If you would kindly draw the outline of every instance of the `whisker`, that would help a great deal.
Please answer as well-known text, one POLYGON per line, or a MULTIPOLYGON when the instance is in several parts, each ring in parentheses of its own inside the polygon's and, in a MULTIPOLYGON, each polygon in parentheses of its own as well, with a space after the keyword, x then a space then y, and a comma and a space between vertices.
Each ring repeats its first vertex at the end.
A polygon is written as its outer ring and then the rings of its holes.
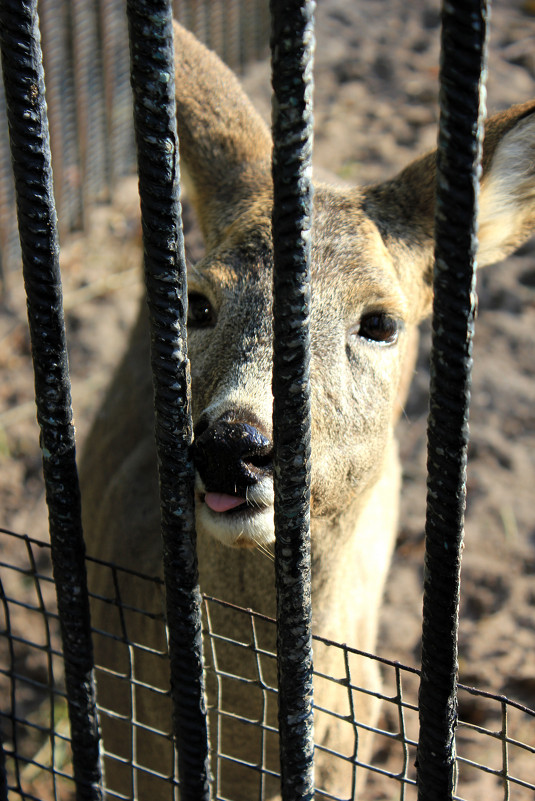
POLYGON ((249 496, 249 492, 250 488, 248 486, 245 491, 245 498, 247 505, 253 508, 258 509, 262 509, 263 507, 260 501, 254 498, 251 499, 249 496))
POLYGON ((274 555, 264 543, 255 540, 255 547, 261 554, 266 556, 269 560, 274 562, 274 555))

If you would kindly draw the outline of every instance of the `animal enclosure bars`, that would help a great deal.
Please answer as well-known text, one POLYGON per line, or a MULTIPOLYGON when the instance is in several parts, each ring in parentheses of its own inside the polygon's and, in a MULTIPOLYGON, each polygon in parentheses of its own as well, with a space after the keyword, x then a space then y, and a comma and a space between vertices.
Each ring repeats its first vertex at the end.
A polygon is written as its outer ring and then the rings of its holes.
POLYGON ((467 406, 473 315, 474 220, 483 108, 479 92, 485 57, 486 8, 476 3, 448 4, 444 10, 443 113, 439 174, 434 381, 431 405, 428 543, 420 705, 416 700, 420 674, 416 670, 313 635, 310 620, 308 340, 311 112, 312 3, 273 3, 274 84, 278 111, 274 121, 275 394, 276 556, 279 622, 199 593, 194 548, 191 443, 185 339, 186 285, 180 213, 178 157, 174 108, 171 11, 167 3, 129 2, 134 96, 147 284, 151 324, 164 541, 164 580, 89 559, 90 577, 105 576, 86 588, 61 302, 57 242, 35 5, 4 1, 0 6, 2 54, 18 197, 19 217, 51 527, 51 545, 6 531, 0 536, 11 559, 2 562, 1 721, 3 755, 1 797, 98 799, 103 795, 96 715, 101 723, 103 764, 118 766, 109 798, 167 797, 232 799, 228 770, 248 781, 254 772, 257 799, 273 796, 282 780, 283 799, 339 798, 323 790, 323 775, 313 775, 312 714, 317 725, 335 716, 351 731, 351 748, 343 752, 320 745, 347 780, 345 797, 354 798, 360 774, 369 775, 364 798, 463 799, 475 771, 488 775, 504 799, 527 799, 533 794, 534 711, 499 696, 456 685, 458 583, 463 520, 467 406), (118 663, 95 666, 97 693, 93 684, 88 597, 109 623, 105 630, 93 628, 93 638, 115 642, 118 663), (372 761, 359 758, 359 741, 367 728, 358 713, 369 702, 382 702, 372 761), (169 692, 151 683, 156 668, 170 653, 175 729, 165 713, 169 692), (312 706, 313 686, 345 688, 345 708, 312 706), (379 663, 384 687, 362 686, 355 680, 361 662, 379 663), (247 762, 225 735, 230 723, 241 732, 236 742, 254 742, 255 760, 247 762), (335 652, 336 672, 329 676, 314 671, 311 653, 335 652), (106 730, 112 720, 125 732, 116 751, 107 747, 106 730), (233 707, 236 686, 251 699, 247 717, 233 707), (265 761, 269 743, 281 733, 281 762, 265 761), (152 621, 153 641, 139 643, 132 631, 152 621), (250 635, 244 642, 231 636, 237 620, 245 618, 250 635), (33 586, 33 601, 21 603, 16 592, 21 583, 33 586), (222 669, 222 655, 232 652, 240 674, 222 669), (152 726, 146 712, 162 705, 161 728, 152 726), (489 707, 493 728, 481 725, 481 707, 489 707), (444 322, 444 304, 452 317, 459 323, 454 333, 444 322), (217 736, 209 764, 208 726, 217 736), (217 701, 205 712, 205 689, 217 701), (462 86, 456 65, 462 53, 462 86))

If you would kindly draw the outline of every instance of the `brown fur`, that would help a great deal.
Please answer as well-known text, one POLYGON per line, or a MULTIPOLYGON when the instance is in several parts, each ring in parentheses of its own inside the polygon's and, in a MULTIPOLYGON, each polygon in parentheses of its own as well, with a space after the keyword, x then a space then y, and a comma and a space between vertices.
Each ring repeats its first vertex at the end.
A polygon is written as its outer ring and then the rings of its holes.
MULTIPOLYGON (((345 189, 318 184, 315 189, 312 252, 311 377, 312 387, 312 589, 315 632, 371 652, 375 647, 378 611, 395 537, 400 476, 394 429, 412 376, 418 322, 430 312, 435 160, 432 153, 414 162, 395 179, 367 189, 345 189), (358 333, 363 318, 384 312, 399 321, 398 341, 384 345, 358 333)), ((190 272, 190 291, 204 294, 212 305, 218 324, 190 331, 194 423, 212 424, 227 413, 271 435, 271 140, 266 127, 243 94, 234 76, 188 33, 176 25, 176 85, 181 156, 192 181, 195 202, 208 253, 190 272)), ((142 308, 130 345, 88 439, 81 472, 84 495, 84 523, 91 554, 149 574, 159 575, 161 552, 146 313, 142 308)), ((489 122, 485 151, 482 202, 480 266, 510 251, 533 229, 535 209, 532 149, 535 144, 535 102, 502 113, 489 122), (509 175, 507 154, 511 148, 524 152, 525 166, 509 175), (505 219, 503 235, 496 235, 496 220, 505 219)), ((233 528, 205 508, 202 483, 197 485, 198 539, 201 587, 207 593, 272 616, 275 609, 273 564, 254 550, 255 540, 271 544, 270 508, 259 522, 233 528)), ((111 789, 142 798, 171 796, 163 782, 140 775, 132 786, 131 771, 107 759, 107 774, 111 789)), ((222 749, 257 763, 262 754, 258 728, 224 719, 222 749)), ((316 714, 315 742, 350 755, 353 748, 353 726, 321 713, 316 714)), ((258 774, 229 764, 220 769, 220 791, 237 801, 258 797, 258 774)), ((317 782, 331 793, 349 794, 350 768, 318 751, 317 782)), ((252 717, 261 715, 261 694, 249 696, 241 686, 226 680, 223 690, 225 707, 252 717)), ((136 693, 137 719, 168 730, 169 707, 141 689, 136 693)), ((171 755, 156 739, 140 734, 136 745, 138 763, 170 771, 171 755)), ((316 705, 349 714, 346 690, 318 679, 315 694, 316 705)), ((128 649, 98 636, 96 646, 98 663, 128 672, 128 649)), ((221 647, 219 667, 256 678, 255 665, 243 650, 221 647)), ((100 675, 100 698, 121 713, 130 714, 131 699, 114 680, 100 675)), ((123 588, 123 600, 161 612, 160 594, 131 580, 123 588)), ((165 659, 137 657, 138 675, 165 688, 168 674, 165 659)), ((104 745, 129 757, 132 752, 124 724, 104 721, 104 745)), ((162 635, 132 614, 127 615, 130 638, 165 649, 162 635)), ((345 674, 333 649, 317 647, 314 666, 324 674, 345 674)), ((219 612, 214 622, 224 634, 249 641, 249 625, 219 612)), ((354 682, 378 690, 381 684, 374 664, 366 660, 354 666, 354 682)), ((378 708, 376 700, 365 696, 359 701, 358 718, 368 725, 376 724, 378 708)), ((99 568, 90 575, 93 588, 103 595, 113 595, 110 576, 99 568)), ((106 606, 94 603, 95 626, 120 631, 106 606)), ((358 758, 365 762, 371 757, 371 738, 361 731, 358 758)), ((277 739, 268 735, 266 763, 277 767, 277 739)), ((263 660, 264 680, 275 684, 274 661, 263 660)), ((266 722, 276 727, 276 706, 270 701, 266 722)), ((265 798, 277 796, 276 782, 267 781, 265 798)))

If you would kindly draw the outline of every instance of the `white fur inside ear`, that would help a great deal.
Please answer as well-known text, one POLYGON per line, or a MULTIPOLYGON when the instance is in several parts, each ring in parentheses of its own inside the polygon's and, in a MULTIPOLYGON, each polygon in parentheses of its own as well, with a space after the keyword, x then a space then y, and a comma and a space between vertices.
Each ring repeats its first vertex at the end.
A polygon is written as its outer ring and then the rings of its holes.
POLYGON ((519 123, 504 136, 495 153, 488 172, 482 181, 479 205, 479 241, 478 266, 484 266, 499 261, 520 244, 529 233, 529 226, 533 224, 535 213, 535 114, 519 123))

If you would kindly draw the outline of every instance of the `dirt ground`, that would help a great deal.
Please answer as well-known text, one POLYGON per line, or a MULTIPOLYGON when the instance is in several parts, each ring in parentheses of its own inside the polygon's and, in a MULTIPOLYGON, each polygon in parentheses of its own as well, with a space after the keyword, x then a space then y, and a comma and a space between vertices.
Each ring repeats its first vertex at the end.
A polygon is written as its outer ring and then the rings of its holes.
MULTIPOLYGON (((478 278, 479 308, 475 339, 465 547, 463 559, 460 637, 460 681, 507 696, 535 709, 535 516, 533 498, 535 480, 535 244, 533 240, 505 262, 483 271, 478 278)), ((369 183, 392 175, 416 154, 434 147, 438 114, 439 2, 388 0, 321 0, 317 14, 315 163, 349 182, 369 183)), ((67 321, 78 441, 82 444, 90 420, 124 346, 140 293, 140 239, 134 178, 118 190, 114 206, 94 209, 89 234, 70 237, 62 251, 67 321)), ((33 386, 22 289, 17 276, 12 277, 9 297, 0 312, 0 527, 46 537, 37 429, 34 419, 33 386)), ((427 414, 429 325, 423 326, 419 361, 409 400, 399 430, 404 467, 404 484, 398 545, 387 589, 378 654, 416 667, 419 663, 421 598, 425 501, 425 431, 427 414)), ((492 112, 535 95, 535 3, 518 0, 495 0, 492 11, 487 108, 492 112)), ((467 773, 462 797, 475 801, 504 797, 498 779, 476 770, 467 773)), ((247 89, 266 118, 269 114, 269 79, 266 64, 253 65, 243 80, 247 89)), ((468 697, 460 705, 467 719, 482 725, 496 723, 481 700, 468 697)), ((518 758, 524 780, 534 782, 535 752, 518 758)), ((535 747, 535 718, 518 738, 535 747)), ((369 789, 370 799, 390 797, 378 781, 369 789)), ((533 791, 512 788, 511 799, 533 798, 533 791)))

